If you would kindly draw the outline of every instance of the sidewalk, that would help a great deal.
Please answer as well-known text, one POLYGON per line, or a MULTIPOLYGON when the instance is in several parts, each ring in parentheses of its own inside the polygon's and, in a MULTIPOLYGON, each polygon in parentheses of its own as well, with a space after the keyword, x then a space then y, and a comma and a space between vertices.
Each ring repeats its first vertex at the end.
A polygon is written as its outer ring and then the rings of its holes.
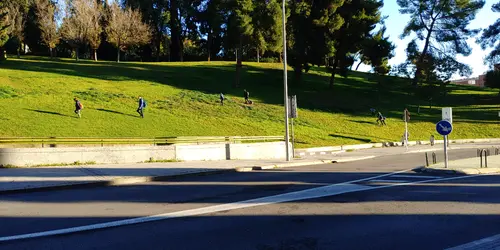
MULTIPOLYGON (((349 152, 335 152, 334 154, 305 157, 288 162, 281 160, 243 160, 188 162, 119 164, 74 166, 19 168, 0 168, 0 194, 14 193, 88 186, 105 186, 136 183, 152 181, 173 179, 180 176, 216 174, 226 172, 240 172, 281 167, 290 167, 329 163, 334 162, 344 162, 367 159, 381 156, 442 150, 442 146, 412 146, 408 151, 403 147, 379 148, 360 150, 349 152)), ((492 145, 474 144, 467 145, 450 145, 450 150, 462 148, 487 147, 492 145)))
POLYGON ((481 165, 481 159, 478 157, 452 161, 449 161, 448 168, 445 168, 444 161, 427 167, 422 167, 414 169, 414 171, 435 174, 461 174, 465 175, 482 174, 500 173, 500 155, 493 155, 487 157, 487 166, 486 166, 483 158, 482 168, 481 165))

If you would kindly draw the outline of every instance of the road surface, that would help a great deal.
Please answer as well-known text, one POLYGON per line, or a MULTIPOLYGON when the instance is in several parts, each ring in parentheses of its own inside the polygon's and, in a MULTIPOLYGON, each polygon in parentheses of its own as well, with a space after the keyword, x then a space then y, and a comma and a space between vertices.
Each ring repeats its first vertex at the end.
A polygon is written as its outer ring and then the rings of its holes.
MULTIPOLYGON (((308 249, 444 249, 499 234, 500 210, 500 176, 431 176, 412 173, 409 169, 423 165, 423 154, 406 154, 395 156, 386 156, 362 161, 250 172, 184 178, 176 181, 147 183, 113 187, 69 190, 0 196, 0 249, 253 249, 257 250, 308 249)), ((475 157, 476 149, 450 150, 450 159, 475 157)))

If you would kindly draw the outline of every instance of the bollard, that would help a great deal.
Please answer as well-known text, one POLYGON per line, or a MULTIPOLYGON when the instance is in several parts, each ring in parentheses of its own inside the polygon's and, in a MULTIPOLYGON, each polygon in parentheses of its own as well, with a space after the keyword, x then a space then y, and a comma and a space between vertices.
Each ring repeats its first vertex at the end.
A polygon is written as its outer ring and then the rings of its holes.
POLYGON ((428 157, 428 153, 426 151, 425 156, 425 160, 427 168, 429 165, 428 157))
POLYGON ((432 153, 432 158, 433 164, 436 164, 437 162, 437 160, 435 152, 432 153))
POLYGON ((479 158, 480 156, 480 168, 483 168, 483 154, 484 156, 484 167, 487 168, 487 158, 489 154, 489 151, 486 149, 480 149, 479 158))

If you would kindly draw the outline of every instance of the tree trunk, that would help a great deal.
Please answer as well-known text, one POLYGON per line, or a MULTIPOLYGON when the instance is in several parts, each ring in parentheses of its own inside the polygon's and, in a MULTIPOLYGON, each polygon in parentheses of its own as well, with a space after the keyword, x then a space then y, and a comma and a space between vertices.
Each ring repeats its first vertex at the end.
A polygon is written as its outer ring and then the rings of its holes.
POLYGON ((354 70, 358 71, 358 69, 362 63, 364 61, 360 61, 356 67, 356 69, 354 70))
POLYGON ((17 58, 20 59, 20 52, 22 48, 22 44, 20 43, 17 49, 17 58))
POLYGON ((170 3, 170 18, 171 44, 170 48, 171 52, 171 60, 174 61, 181 61, 182 59, 182 54, 181 56, 182 51, 181 36, 181 29, 179 19, 179 13, 178 15, 179 10, 178 1, 180 0, 171 0, 170 3))
POLYGON ((257 62, 260 63, 260 53, 259 48, 256 49, 257 53, 257 62))
POLYGON ((330 79, 329 85, 329 89, 333 89, 334 84, 335 80, 335 76, 337 65, 338 67, 339 59, 338 61, 335 57, 334 62, 332 66, 332 73, 330 79))
POLYGON ((236 75, 234 87, 238 88, 240 85, 240 80, 242 65, 242 56, 243 38, 241 37, 240 36, 239 47, 236 54, 237 59, 236 70, 236 75))
POLYGON ((119 64, 120 60, 120 50, 118 46, 117 48, 117 61, 119 64))
POLYGON ((79 50, 77 46, 75 49, 76 57, 76 61, 79 61, 79 50))
POLYGON ((282 63, 283 63, 283 52, 280 52, 279 58, 279 62, 282 63))
POLYGON ((97 62, 98 60, 97 53, 97 49, 94 49, 94 61, 97 62))
POLYGON ((53 49, 51 46, 49 49, 50 59, 54 58, 53 57, 53 49))
POLYGON ((208 58, 208 62, 212 61, 211 60, 211 44, 212 40, 211 36, 212 36, 211 32, 212 34, 211 29, 208 33, 207 38, 207 46, 208 58))
POLYGON ((415 87, 416 85, 417 87, 421 72, 420 74, 420 72, 422 69, 422 64, 427 53, 429 45, 432 32, 435 20, 436 19, 434 19, 431 24, 425 41, 424 48, 421 55, 420 56, 417 63, 416 68, 415 76, 412 83, 415 87))

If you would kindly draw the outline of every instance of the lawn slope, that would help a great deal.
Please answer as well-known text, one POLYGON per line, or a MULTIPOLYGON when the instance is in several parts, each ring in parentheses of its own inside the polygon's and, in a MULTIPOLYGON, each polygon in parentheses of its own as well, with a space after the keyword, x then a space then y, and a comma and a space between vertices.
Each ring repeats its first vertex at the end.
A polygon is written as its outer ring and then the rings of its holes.
MULTIPOLYGON (((241 88, 232 88, 234 77, 234 62, 156 63, 121 63, 62 60, 53 61, 37 57, 27 57, 22 59, 13 59, 0 63, 0 137, 18 136, 29 137, 47 136, 104 137, 200 136, 233 135, 283 135, 283 90, 281 64, 245 63, 241 88), (143 96, 148 103, 143 120, 136 112, 138 96, 143 96), (74 114, 73 97, 78 97, 85 106, 80 120, 74 114), (251 106, 243 105, 243 88, 250 92, 250 99, 256 102, 251 106), (219 104, 218 95, 222 91, 228 99, 223 107, 219 104)), ((435 100, 431 108, 428 102, 407 94, 411 89, 407 80, 393 77, 378 78, 370 74, 353 72, 349 78, 338 78, 334 89, 327 90, 329 72, 319 68, 313 68, 299 84, 290 77, 290 94, 298 95, 299 117, 295 122, 296 147, 304 147, 390 141, 399 140, 404 130, 404 124, 401 119, 403 108, 408 105, 413 115, 409 127, 411 140, 428 139, 431 134, 435 134, 435 122, 440 121, 441 107, 454 106, 454 130, 451 138, 475 138, 500 137, 497 102, 498 90, 448 86, 449 94, 435 100), (369 114, 370 107, 375 107, 388 117, 386 127, 380 127, 375 124, 376 118, 369 114), (422 105, 420 115, 416 111, 418 105, 422 105)))

